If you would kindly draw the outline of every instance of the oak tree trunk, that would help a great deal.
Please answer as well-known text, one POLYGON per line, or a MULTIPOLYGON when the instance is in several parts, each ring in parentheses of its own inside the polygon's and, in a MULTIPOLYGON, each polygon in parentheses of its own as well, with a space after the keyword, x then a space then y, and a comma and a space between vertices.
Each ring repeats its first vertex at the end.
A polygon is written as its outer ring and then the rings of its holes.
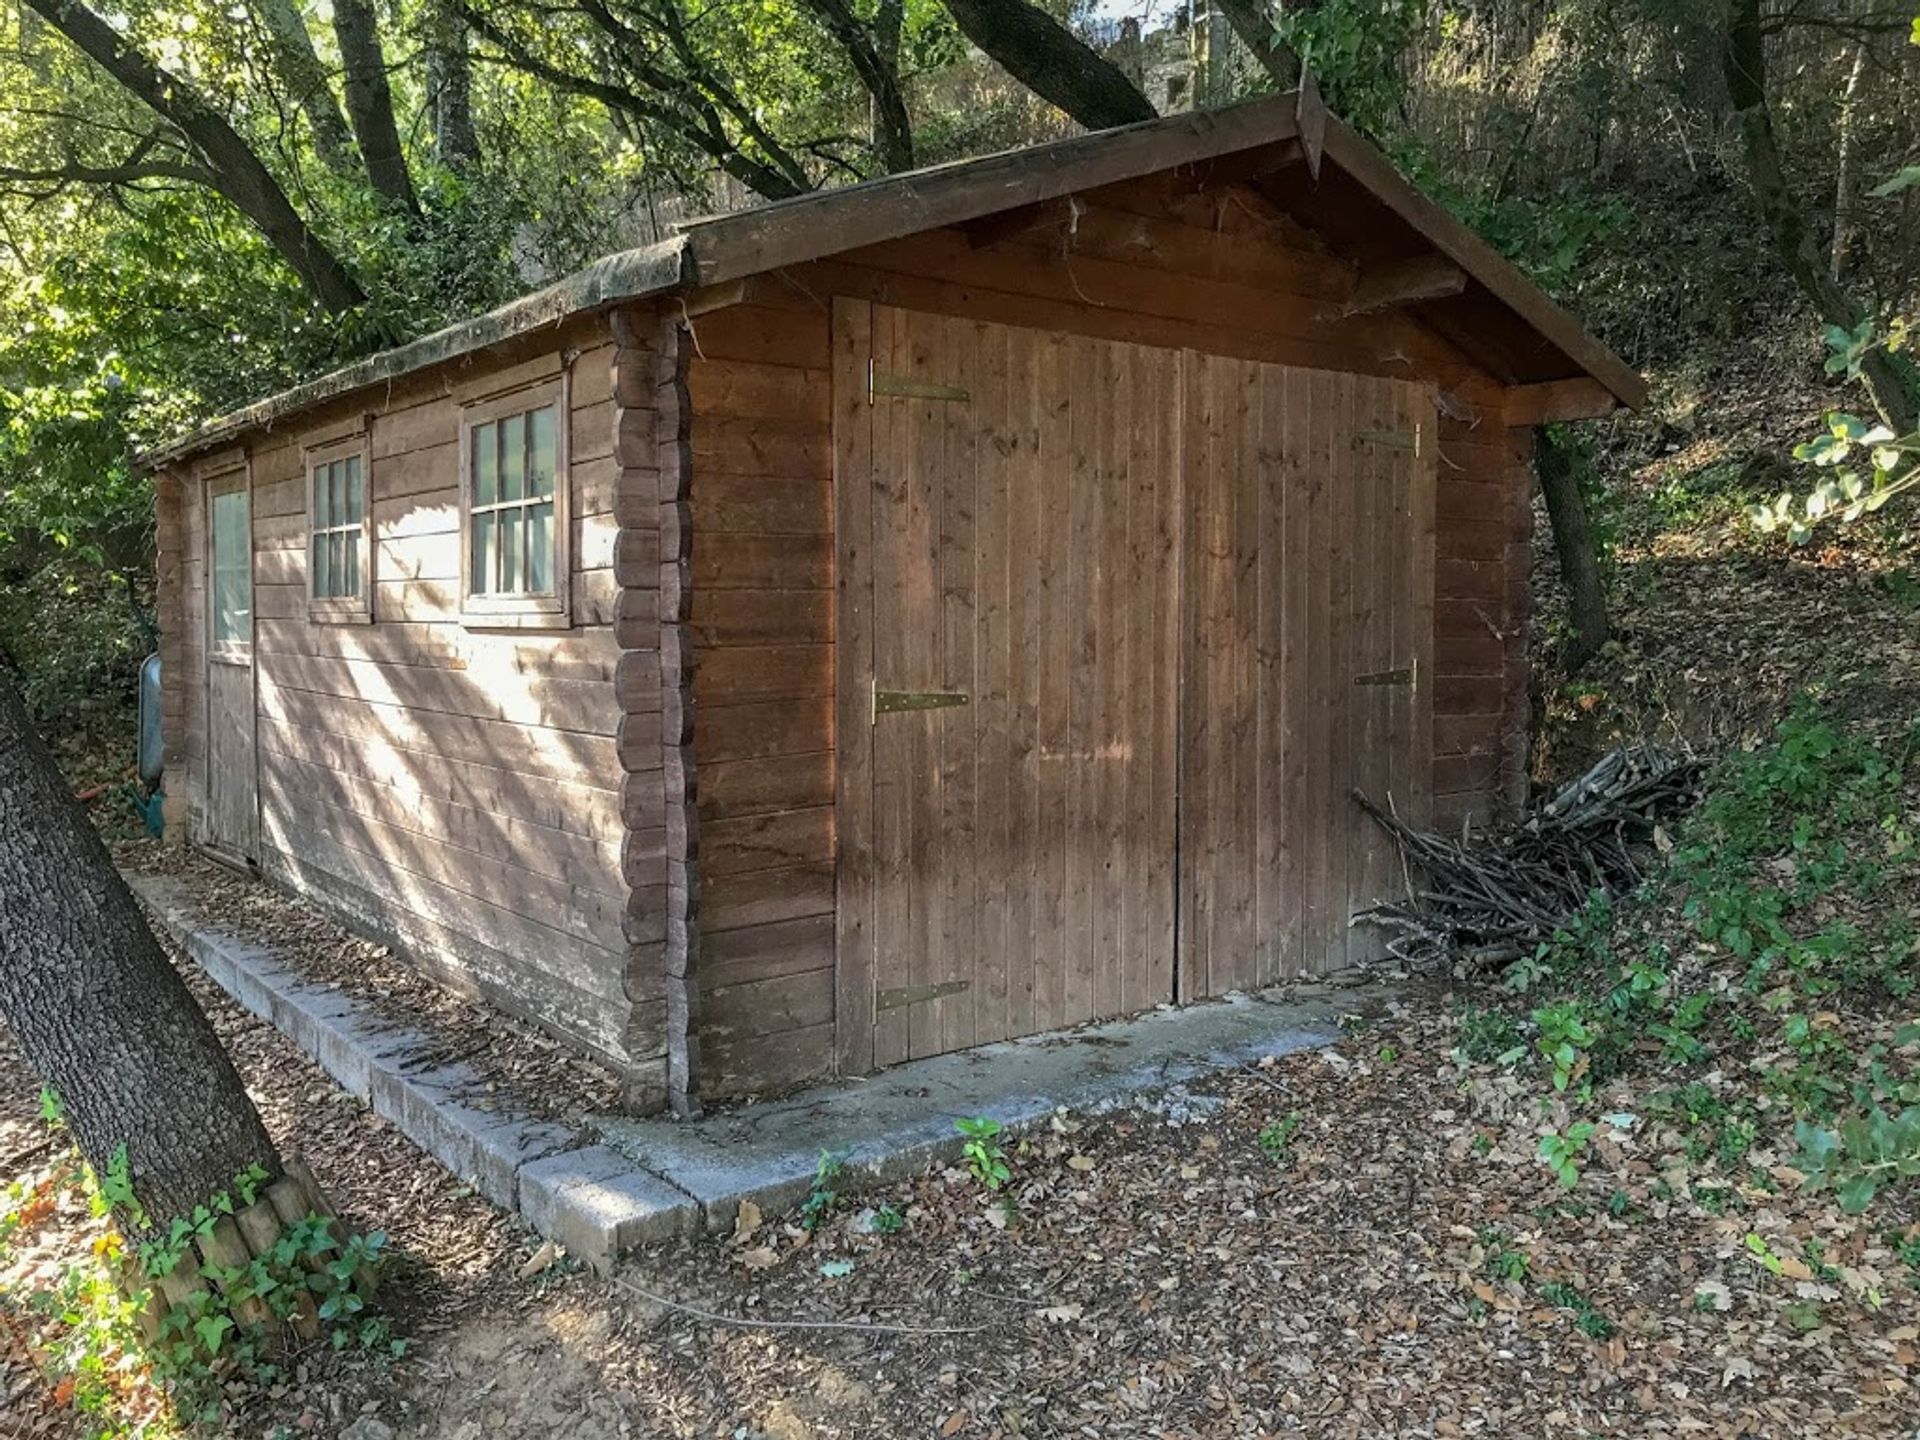
POLYGON ((1579 482, 1577 458, 1573 450, 1558 439, 1550 428, 1541 428, 1536 436, 1536 471, 1550 519, 1553 542, 1567 594, 1574 635, 1561 661, 1570 673, 1578 671, 1608 642, 1610 631, 1606 594, 1591 522, 1579 482))
POLYGON ((419 207, 396 123, 385 57, 371 0, 334 0, 332 20, 343 63, 346 106, 373 189, 404 212, 417 215, 419 207))
POLYGON ((1094 51, 1052 16, 1024 0, 947 0, 947 9, 970 41, 1030 90, 1091 131, 1156 119, 1159 113, 1125 73, 1094 51))
POLYGON ((480 148, 472 110, 472 71, 466 23, 444 3, 434 3, 429 12, 429 33, 426 57, 428 90, 432 109, 436 157, 453 170, 466 170, 479 162, 480 148))
POLYGON ((351 132, 333 94, 325 66, 320 59, 295 0, 258 0, 259 15, 270 37, 279 71, 295 102, 307 120, 316 151, 325 165, 336 174, 347 176, 357 173, 351 132))
POLYGON ((226 1190, 253 1164, 278 1177, 284 1167, 210 1023, 161 949, 134 898, 36 732, 11 675, 0 667, 0 1019, 10 1028, 32 1071, 58 1096, 81 1154, 103 1176, 124 1145, 132 1188, 151 1223, 162 1227, 226 1190))

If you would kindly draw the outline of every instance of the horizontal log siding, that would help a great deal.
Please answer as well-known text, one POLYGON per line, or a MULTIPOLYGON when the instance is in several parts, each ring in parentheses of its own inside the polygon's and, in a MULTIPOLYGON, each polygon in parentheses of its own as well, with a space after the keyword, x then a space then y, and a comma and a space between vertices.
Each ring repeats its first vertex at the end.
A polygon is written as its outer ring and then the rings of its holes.
POLYGON ((614 343, 597 319, 482 360, 400 380, 369 417, 350 404, 319 411, 253 445, 253 505, 263 870, 402 948, 442 981, 530 1019, 615 1065, 641 1094, 663 1094, 665 997, 660 978, 659 872, 666 839, 659 805, 625 792, 620 758, 623 709, 659 711, 658 682, 618 691, 614 343), (550 377, 555 353, 570 353, 571 629, 472 629, 460 619, 459 428, 461 403, 550 377), (350 434, 367 426, 374 528, 374 624, 314 624, 307 615, 307 501, 302 449, 350 434), (635 982, 634 948, 651 944, 654 960, 635 982))
POLYGON ((700 975, 697 1029, 704 1095, 723 1096, 779 1088, 824 1074, 831 1067, 833 1030, 832 479, 826 361, 830 325, 824 312, 744 304, 695 319, 684 390, 694 416, 686 450, 693 476, 687 495, 691 534, 683 628, 697 715, 700 975))

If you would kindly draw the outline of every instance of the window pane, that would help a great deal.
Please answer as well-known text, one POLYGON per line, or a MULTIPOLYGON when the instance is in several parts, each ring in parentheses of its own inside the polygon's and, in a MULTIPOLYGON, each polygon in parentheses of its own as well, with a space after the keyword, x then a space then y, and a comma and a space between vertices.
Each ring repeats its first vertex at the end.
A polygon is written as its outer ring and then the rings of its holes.
POLYGON ((496 426, 491 422, 473 427, 470 440, 473 469, 473 499, 475 504, 491 504, 497 499, 498 441, 496 426))
POLYGON ((502 592, 517 593, 526 590, 522 541, 525 510, 520 509, 499 511, 500 587, 502 592))
POLYGON ((470 593, 477 594, 489 593, 493 590, 494 536, 496 512, 472 515, 472 529, 469 585, 470 593))
POLYGON ((345 460, 346 474, 346 509, 339 523, 346 524, 358 524, 364 517, 361 465, 360 457, 356 455, 345 460))
POLYGON ((215 565, 221 568, 234 568, 245 553, 247 534, 247 497, 244 491, 232 491, 214 496, 213 504, 215 565))
POLYGON ((338 579, 338 594, 345 597, 357 597, 361 594, 359 549, 360 533, 350 529, 343 532, 344 564, 338 579))
POLYGON ((248 613, 247 578, 242 572, 220 572, 216 577, 214 592, 214 637, 217 642, 248 640, 248 613))
POLYGON ((312 595, 323 599, 332 593, 327 538, 326 534, 316 533, 312 538, 312 595))
POLYGON ((522 414, 505 418, 501 421, 500 496, 501 500, 513 500, 523 497, 526 468, 526 441, 527 416, 522 414))
POLYGON ((528 506, 526 589, 532 592, 545 594, 553 591, 554 538, 553 533, 553 506, 550 502, 528 506))
POLYGON ((548 406, 531 413, 528 418, 529 430, 529 470, 527 484, 527 494, 532 497, 550 496, 553 492, 555 469, 555 425, 556 407, 548 406))

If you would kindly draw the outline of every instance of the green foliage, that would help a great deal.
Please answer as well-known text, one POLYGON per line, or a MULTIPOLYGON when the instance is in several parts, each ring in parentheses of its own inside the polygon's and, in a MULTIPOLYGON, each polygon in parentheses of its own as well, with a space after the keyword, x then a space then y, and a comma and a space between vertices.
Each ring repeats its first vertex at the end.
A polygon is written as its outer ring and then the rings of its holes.
POLYGON ((962 1149, 963 1158, 974 1179, 990 1192, 998 1192, 1012 1177, 1006 1154, 997 1139, 1003 1128, 1000 1122, 988 1117, 964 1117, 955 1120, 954 1129, 966 1139, 962 1149))
POLYGON ((870 1223, 873 1233, 881 1235, 893 1235, 903 1230, 905 1226, 905 1218, 898 1209, 889 1203, 880 1207, 874 1212, 870 1223))
POLYGON ((1863 1212, 1885 1186, 1920 1174, 1920 1105, 1892 1114, 1877 1107, 1849 1117, 1831 1130, 1802 1119, 1796 1123, 1794 1135, 1800 1149, 1794 1164, 1807 1175, 1810 1185, 1830 1187, 1840 1208, 1850 1215, 1863 1212))
POLYGON ((1257 1144, 1269 1160, 1276 1164, 1285 1163, 1292 1142, 1303 1125, 1303 1114, 1296 1109, 1278 1121, 1269 1122, 1258 1133, 1257 1144))
MULTIPOLYGON (((1826 472, 1826 477, 1804 496, 1782 491, 1772 502, 1751 505, 1748 516, 1761 533, 1784 532, 1793 543, 1805 544, 1821 522, 1835 517, 1851 523, 1880 510, 1888 501, 1920 484, 1920 432, 1899 437, 1892 429, 1841 411, 1827 414, 1825 433, 1794 448, 1794 457, 1826 472)), ((1829 334, 1829 341, 1851 343, 1846 333, 1836 329, 1829 334)))
POLYGON ((811 1233, 819 1228, 829 1217, 840 1201, 840 1196, 835 1186, 844 1166, 843 1158, 834 1152, 824 1150, 820 1153, 810 1191, 800 1207, 800 1221, 802 1228, 811 1233))
POLYGON ((1312 70, 1331 108, 1363 132, 1377 136, 1386 134, 1399 117, 1407 86, 1400 59, 1434 10, 1431 0, 1323 0, 1313 7, 1281 7, 1276 18, 1276 35, 1312 70))
POLYGON ((1538 1156, 1564 1188, 1571 1190, 1578 1184, 1581 1173, 1581 1158, 1598 1127, 1592 1121, 1576 1121, 1563 1132, 1555 1132, 1542 1137, 1538 1146, 1538 1156))
POLYGON ((1577 1330, 1592 1339, 1608 1339, 1617 1331, 1614 1323, 1594 1308, 1590 1300, 1575 1286, 1566 1282, 1555 1281, 1543 1283, 1539 1288, 1540 1296, 1549 1303, 1572 1312, 1577 1330))

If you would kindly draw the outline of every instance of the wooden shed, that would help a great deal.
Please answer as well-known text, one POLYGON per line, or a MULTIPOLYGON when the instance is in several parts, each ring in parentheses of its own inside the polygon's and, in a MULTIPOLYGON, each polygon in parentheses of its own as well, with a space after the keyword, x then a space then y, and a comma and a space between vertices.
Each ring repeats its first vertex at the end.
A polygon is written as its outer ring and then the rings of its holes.
POLYGON ((1640 379, 1340 122, 1289 95, 1120 129, 698 221, 495 312, 250 406, 144 458, 157 476, 170 831, 324 904, 450 982, 535 1021, 621 1070, 636 1110, 775 1088, 1345 966, 1370 943, 1350 912, 1402 884, 1387 847, 1349 798, 1354 789, 1449 824, 1524 788, 1531 427, 1638 403, 1640 379))

